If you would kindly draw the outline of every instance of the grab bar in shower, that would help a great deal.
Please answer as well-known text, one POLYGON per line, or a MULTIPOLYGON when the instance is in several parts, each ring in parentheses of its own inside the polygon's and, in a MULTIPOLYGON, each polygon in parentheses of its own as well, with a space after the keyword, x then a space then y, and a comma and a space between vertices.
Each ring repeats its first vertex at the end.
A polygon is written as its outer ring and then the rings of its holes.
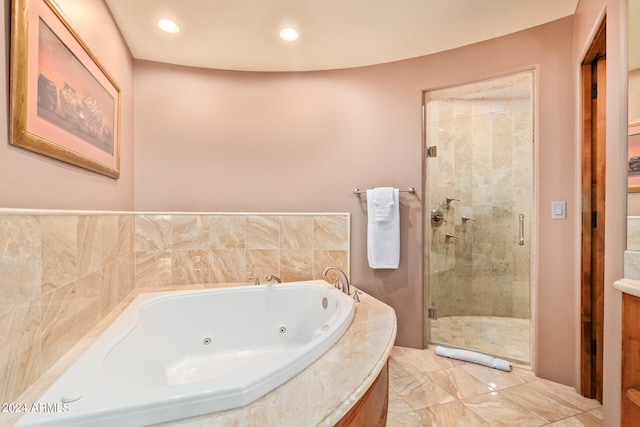
MULTIPOLYGON (((416 193, 416 189, 414 187, 410 187, 407 189, 401 189, 398 191, 402 192, 406 192, 410 194, 414 194, 416 193)), ((361 190, 357 188, 356 187, 353 191, 354 194, 357 195, 366 194, 366 190, 361 190)))
POLYGON ((524 214, 520 214, 519 217, 519 245, 523 246, 525 244, 524 241, 524 218, 525 218, 524 214))

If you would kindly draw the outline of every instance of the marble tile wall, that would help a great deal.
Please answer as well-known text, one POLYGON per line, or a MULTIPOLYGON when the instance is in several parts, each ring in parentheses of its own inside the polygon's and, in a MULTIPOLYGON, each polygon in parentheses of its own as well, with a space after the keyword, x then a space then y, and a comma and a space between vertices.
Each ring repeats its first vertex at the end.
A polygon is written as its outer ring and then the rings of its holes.
POLYGON ((156 287, 202 283, 244 282, 257 276, 263 282, 266 275, 277 275, 284 281, 308 280, 321 277, 322 269, 333 264, 349 272, 349 214, 171 214, 167 215, 139 214, 136 218, 135 252, 136 256, 136 287, 156 287))
POLYGON ((627 249, 624 255, 624 277, 629 279, 640 280, 640 216, 627 216, 627 249))
POLYGON ((634 251, 640 251, 640 216, 627 216, 627 250, 634 251))
POLYGON ((78 214, 63 212, 15 212, 0 212, 0 402, 11 402, 56 361, 134 288, 134 214, 78 214))
POLYGON ((640 280, 640 252, 635 250, 627 250, 624 254, 624 278, 636 280, 640 280))
POLYGON ((155 214, 0 210, 0 402, 11 402, 51 366, 87 332, 135 288, 161 288, 165 286, 204 283, 243 282, 250 276, 278 275, 285 281, 319 278, 324 267, 335 264, 349 273, 350 218, 348 214, 155 214))
POLYGON ((428 165, 429 209, 440 209, 446 221, 441 227, 429 227, 427 231, 430 242, 428 282, 431 304, 438 309, 438 316, 501 316, 523 318, 530 318, 530 239, 532 227, 532 152, 533 118, 531 95, 532 81, 530 72, 470 85, 459 90, 455 88, 435 92, 427 105, 428 129, 428 145, 438 146, 438 156, 430 160, 428 165), (519 216, 525 214, 526 233, 525 246, 518 246, 519 216), (476 221, 462 221, 463 215, 476 221), (446 197, 458 199, 447 204, 446 197), (447 233, 456 237, 446 237, 447 233))

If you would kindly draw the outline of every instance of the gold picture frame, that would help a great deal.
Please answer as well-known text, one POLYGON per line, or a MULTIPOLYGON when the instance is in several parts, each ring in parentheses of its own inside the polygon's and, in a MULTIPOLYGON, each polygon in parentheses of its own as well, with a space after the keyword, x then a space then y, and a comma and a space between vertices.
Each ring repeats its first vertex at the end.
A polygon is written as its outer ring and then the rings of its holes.
POLYGON ((630 193, 635 193, 640 192, 640 121, 636 121, 628 124, 627 153, 627 169, 628 191, 630 193))
POLYGON ((10 144, 117 179, 120 173, 120 88, 93 52, 67 20, 62 12, 52 0, 13 0, 12 5, 11 69, 10 86, 10 144))

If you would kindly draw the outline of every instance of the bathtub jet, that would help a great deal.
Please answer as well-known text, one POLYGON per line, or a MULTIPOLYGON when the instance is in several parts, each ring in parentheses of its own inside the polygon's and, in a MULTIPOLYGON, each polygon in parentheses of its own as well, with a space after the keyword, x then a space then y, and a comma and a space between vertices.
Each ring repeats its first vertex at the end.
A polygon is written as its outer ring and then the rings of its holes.
POLYGON ((138 296, 92 345, 41 397, 36 404, 56 403, 65 410, 58 411, 28 412, 18 421, 17 426, 135 426, 164 422, 243 406, 259 398, 299 373, 330 349, 347 330, 354 316, 354 300, 322 280, 272 286, 266 285, 191 291, 145 293, 138 296))

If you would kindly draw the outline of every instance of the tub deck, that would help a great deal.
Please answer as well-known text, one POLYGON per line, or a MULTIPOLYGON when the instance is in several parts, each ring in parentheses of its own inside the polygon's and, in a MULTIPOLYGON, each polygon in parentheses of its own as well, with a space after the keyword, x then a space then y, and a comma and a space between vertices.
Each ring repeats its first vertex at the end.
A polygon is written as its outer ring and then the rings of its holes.
MULTIPOLYGON (((395 340, 396 332, 396 317, 392 308, 363 292, 360 303, 356 304, 355 315, 350 327, 334 346, 310 366, 289 381, 249 404, 239 408, 158 424, 163 426, 212 425, 260 425, 295 426, 304 425, 333 426, 361 399, 385 366, 395 340), (311 399, 305 396, 318 396, 311 399)), ((35 402, 100 335, 139 293, 155 290, 145 289, 133 293, 106 317, 18 399, 28 406, 35 402)), ((1 421, 4 425, 13 425, 21 414, 12 414, 1 421)), ((163 291, 188 289, 183 287, 156 289, 163 291)), ((204 286, 194 286, 189 289, 202 289, 204 286)))

